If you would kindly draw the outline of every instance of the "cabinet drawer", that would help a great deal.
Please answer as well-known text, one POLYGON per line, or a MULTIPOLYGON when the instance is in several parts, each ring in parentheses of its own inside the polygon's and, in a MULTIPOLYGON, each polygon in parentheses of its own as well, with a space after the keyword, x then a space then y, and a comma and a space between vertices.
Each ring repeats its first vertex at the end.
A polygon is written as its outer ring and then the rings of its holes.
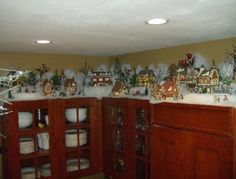
POLYGON ((219 135, 224 136, 232 136, 232 131, 233 109, 230 107, 211 106, 203 105, 179 104, 167 103, 163 103, 161 104, 153 104, 152 109, 152 123, 165 126, 177 128, 181 129, 185 129, 193 131, 197 131, 206 133, 219 135))

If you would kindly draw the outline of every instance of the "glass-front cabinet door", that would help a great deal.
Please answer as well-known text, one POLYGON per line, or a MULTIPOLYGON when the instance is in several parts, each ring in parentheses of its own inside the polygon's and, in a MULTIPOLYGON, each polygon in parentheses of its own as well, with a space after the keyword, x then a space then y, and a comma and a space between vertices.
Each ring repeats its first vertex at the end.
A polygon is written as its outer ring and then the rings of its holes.
POLYGON ((95 99, 90 100, 82 98, 80 100, 70 99, 63 101, 63 124, 61 128, 62 129, 60 137, 59 141, 62 141, 63 161, 62 159, 64 168, 62 169, 66 178, 71 178, 84 175, 92 170, 97 167, 96 158, 99 154, 98 142, 99 138, 97 133, 99 130, 97 123, 99 120, 99 116, 97 110, 97 100, 95 99))
POLYGON ((9 114, 7 123, 8 133, 7 135, 9 140, 8 143, 8 150, 9 166, 11 166, 11 171, 8 172, 9 178, 19 178, 23 179, 28 178, 36 179, 41 178, 50 178, 54 177, 53 166, 53 160, 51 146, 52 148, 52 132, 51 115, 49 115, 48 106, 48 101, 44 100, 40 101, 14 102, 11 108, 13 112, 9 114))
POLYGON ((150 104, 148 100, 129 99, 123 98, 103 98, 103 126, 104 148, 104 172, 107 178, 118 179, 124 179, 128 178, 137 179, 149 179, 149 168, 150 164, 149 160, 150 150, 150 104))
POLYGON ((138 100, 131 106, 133 106, 135 129, 134 145, 135 147, 135 161, 136 165, 135 172, 136 170, 135 177, 137 179, 148 179, 150 174, 149 170, 150 166, 150 159, 149 161, 150 155, 150 128, 151 124, 150 115, 150 104, 146 101, 138 100))
POLYGON ((106 98, 104 99, 103 100, 103 116, 104 124, 103 128, 104 146, 104 162, 105 172, 107 176, 107 177, 114 178, 125 178, 126 172, 127 171, 126 167, 126 140, 127 136, 126 135, 126 106, 124 105, 126 100, 124 99, 112 99, 106 98))

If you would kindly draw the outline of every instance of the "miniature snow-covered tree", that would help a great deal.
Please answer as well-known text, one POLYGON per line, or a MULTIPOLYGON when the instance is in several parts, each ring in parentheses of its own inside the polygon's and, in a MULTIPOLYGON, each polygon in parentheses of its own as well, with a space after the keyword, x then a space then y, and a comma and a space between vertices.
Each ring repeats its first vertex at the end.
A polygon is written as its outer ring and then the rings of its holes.
POLYGON ((234 74, 234 60, 232 59, 227 59, 223 64, 222 69, 222 73, 224 74, 222 74, 224 79, 222 80, 226 80, 231 82, 233 78, 234 74))
POLYGON ((228 50, 226 53, 226 57, 228 62, 231 64, 232 64, 233 68, 232 79, 235 80, 236 66, 236 44, 232 45, 232 50, 228 50))
POLYGON ((54 74, 51 78, 52 82, 53 80, 53 85, 54 85, 56 89, 60 89, 61 83, 61 79, 57 72, 57 69, 54 74))
POLYGON ((135 87, 137 83, 137 78, 136 69, 137 68, 133 67, 133 74, 130 76, 129 81, 129 83, 133 86, 131 87, 135 87))
POLYGON ((83 80, 82 84, 83 88, 82 86, 82 92, 84 96, 85 94, 85 93, 84 89, 86 84, 86 80, 88 79, 89 75, 89 73, 91 69, 90 64, 89 66, 85 60, 84 66, 79 69, 80 72, 83 80))

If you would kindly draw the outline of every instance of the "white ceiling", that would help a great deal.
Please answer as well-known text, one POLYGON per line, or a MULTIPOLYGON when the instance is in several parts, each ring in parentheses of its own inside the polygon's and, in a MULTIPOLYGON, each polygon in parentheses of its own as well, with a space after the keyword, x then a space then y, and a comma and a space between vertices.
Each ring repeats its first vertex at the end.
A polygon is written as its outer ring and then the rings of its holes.
POLYGON ((232 37, 236 37, 236 0, 166 0, 164 1, 158 0, 57 0, 0 0, 0 51, 23 52, 75 54, 103 56, 109 56, 147 50, 213 40, 232 37), (146 20, 154 17, 164 17, 170 20, 168 24, 161 26, 150 26, 145 23, 146 20), (38 39, 48 39, 54 42, 48 45, 38 45, 33 42, 38 39))

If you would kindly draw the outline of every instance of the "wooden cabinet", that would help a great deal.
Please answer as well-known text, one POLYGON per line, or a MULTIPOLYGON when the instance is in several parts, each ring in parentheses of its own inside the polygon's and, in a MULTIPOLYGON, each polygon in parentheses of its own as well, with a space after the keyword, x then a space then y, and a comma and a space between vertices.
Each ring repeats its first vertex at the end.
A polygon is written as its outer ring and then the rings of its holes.
POLYGON ((5 171, 4 178, 12 179, 15 178, 46 178, 50 179, 65 178, 76 178, 101 171, 100 161, 101 157, 101 138, 100 103, 96 98, 74 98, 70 99, 58 99, 46 100, 24 101, 19 101, 13 102, 13 105, 8 106, 13 112, 6 116, 4 120, 4 132, 8 139, 3 144, 3 151, 5 171))
POLYGON ((139 178, 145 179, 149 178, 149 172, 150 138, 150 106, 149 101, 143 100, 120 98, 103 98, 103 129, 104 143, 103 147, 104 151, 104 173, 109 177, 117 179, 118 178, 139 178))
POLYGON ((199 179, 233 179, 233 162, 234 158, 233 149, 233 126, 232 128, 233 120, 233 108, 227 107, 206 106, 181 104, 171 104, 166 103, 162 104, 156 104, 152 106, 152 123, 153 121, 151 139, 151 179, 170 179, 168 178, 184 179, 192 178, 199 179))

